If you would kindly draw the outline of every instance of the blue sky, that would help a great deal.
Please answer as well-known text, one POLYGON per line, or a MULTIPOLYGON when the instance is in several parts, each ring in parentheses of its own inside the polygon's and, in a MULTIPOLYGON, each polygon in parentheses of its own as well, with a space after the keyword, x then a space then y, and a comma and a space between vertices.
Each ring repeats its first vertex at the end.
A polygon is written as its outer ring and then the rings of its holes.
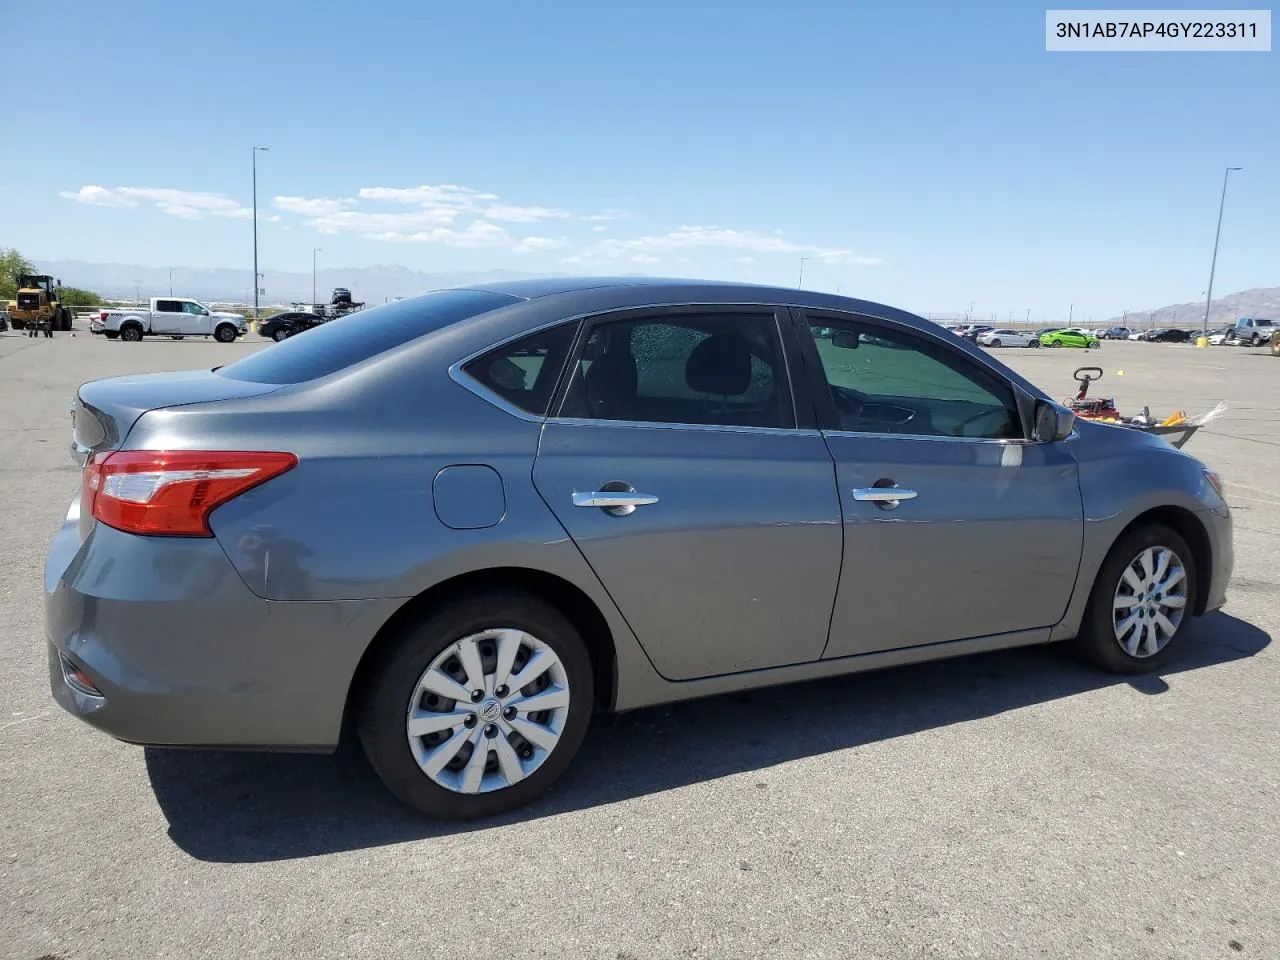
POLYGON ((309 270, 314 246, 327 267, 396 263, 428 272, 502 268, 532 272, 651 273, 795 284, 805 256, 805 284, 916 309, 1059 317, 1073 301, 1077 319, 1198 298, 1205 289, 1223 167, 1234 165, 1215 292, 1280 284, 1280 54, 1051 54, 1044 51, 1044 6, 1029 3, 669 2, 307 2, 221 0, 217 3, 6 0, 7 22, 52 23, 66 69, 7 73, 6 149, 0 170, 0 242, 37 258, 251 269, 250 145, 259 144, 260 257, 264 269, 309 270), (45 118, 65 139, 57 149, 14 150, 24 111, 33 143, 47 144, 45 118))

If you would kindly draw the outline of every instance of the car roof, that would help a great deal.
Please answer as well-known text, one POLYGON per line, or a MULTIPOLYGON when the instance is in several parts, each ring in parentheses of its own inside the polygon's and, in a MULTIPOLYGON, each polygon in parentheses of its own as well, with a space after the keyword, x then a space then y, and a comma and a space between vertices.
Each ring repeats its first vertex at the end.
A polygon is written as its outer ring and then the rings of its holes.
POLYGON ((776 291, 784 289, 751 284, 737 284, 721 281, 641 276, 551 276, 478 284, 470 284, 457 289, 464 289, 502 294, 526 300, 588 290, 634 286, 664 287, 668 286, 686 288, 693 286, 729 287, 737 286, 776 291))

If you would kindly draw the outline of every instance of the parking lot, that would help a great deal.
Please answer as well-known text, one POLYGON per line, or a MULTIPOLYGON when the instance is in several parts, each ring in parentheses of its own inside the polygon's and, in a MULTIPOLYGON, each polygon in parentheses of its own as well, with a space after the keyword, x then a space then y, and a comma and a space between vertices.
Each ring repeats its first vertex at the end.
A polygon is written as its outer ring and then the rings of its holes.
MULTIPOLYGON (((0 333, 0 674, 6 682, 0 733, 0 958, 387 957, 603 958, 886 957, 1280 957, 1280 657, 1272 640, 1280 628, 1280 364, 1268 351, 1108 341, 1100 351, 1004 349, 997 355, 1059 398, 1074 393, 1073 368, 1098 363, 1107 373, 1092 392, 1115 396, 1122 413, 1200 413, 1225 400, 1229 410, 1191 439, 1188 449, 1222 472, 1235 513, 1236 563, 1227 609, 1195 623, 1180 654, 1163 674, 1125 680, 1080 666, 1054 647, 1017 650, 598 718, 570 772, 544 799, 495 823, 443 824, 422 820, 392 801, 354 749, 327 757, 146 750, 116 742, 63 713, 48 696, 40 578, 46 547, 80 480, 68 454, 68 401, 80 381, 134 372, 217 365, 270 345, 266 340, 108 342, 81 332, 48 340, 0 333)), ((903 577, 903 603, 929 603, 929 585, 903 577)))

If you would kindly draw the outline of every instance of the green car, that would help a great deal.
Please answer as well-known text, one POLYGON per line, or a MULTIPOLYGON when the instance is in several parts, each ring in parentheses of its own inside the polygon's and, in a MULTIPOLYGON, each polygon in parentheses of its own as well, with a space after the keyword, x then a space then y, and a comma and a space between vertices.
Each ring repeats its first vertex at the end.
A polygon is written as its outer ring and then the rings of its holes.
POLYGON ((1069 330, 1058 330, 1044 333, 1040 336, 1040 342, 1042 346, 1053 347, 1069 347, 1091 349, 1100 348, 1100 340, 1092 334, 1087 334, 1069 330))

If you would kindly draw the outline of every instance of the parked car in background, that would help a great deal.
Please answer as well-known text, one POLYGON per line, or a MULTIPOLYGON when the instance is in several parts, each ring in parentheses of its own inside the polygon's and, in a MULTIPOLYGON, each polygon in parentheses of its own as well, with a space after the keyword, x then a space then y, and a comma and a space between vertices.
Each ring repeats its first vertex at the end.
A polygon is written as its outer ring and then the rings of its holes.
POLYGON ((1210 345, 1216 346, 1225 344, 1231 328, 1223 328, 1210 332, 1208 337, 1210 345))
POLYGON ((366 310, 219 367, 90 381, 73 397, 73 446, 84 480, 50 548, 43 577, 51 693, 63 708, 101 730, 137 745, 333 750, 348 716, 373 767, 399 799, 433 817, 482 818, 525 804, 565 773, 595 713, 1061 639, 1104 668, 1126 675, 1160 669, 1177 651, 1191 619, 1222 606, 1232 566, 1231 516, 1217 474, 1157 436, 1083 420, 995 358, 898 309, 810 291, 674 280, 545 278, 443 291, 366 310), (914 584, 928 584, 928 603, 902 601, 914 584), (975 603, 999 582, 999 602, 975 603))
POLYGON ((164 335, 178 339, 197 336, 212 337, 219 342, 230 343, 248 331, 244 317, 238 314, 217 312, 197 300, 170 298, 151 298, 149 308, 134 307, 102 310, 90 326, 90 332, 114 340, 139 341, 148 335, 164 335))
POLYGON ((1243 317, 1237 320, 1230 330, 1227 341, 1256 347, 1268 343, 1272 335, 1278 328, 1276 322, 1270 319, 1243 317))
POLYGON ((1148 331, 1132 331, 1126 339, 1130 341, 1139 341, 1144 339, 1144 334, 1148 331))
POLYGON ((259 323, 258 328, 259 335, 278 342, 326 322, 325 318, 313 313, 297 311, 292 311, 273 316, 259 323))
POLYGON ((1127 340, 1132 332, 1128 327, 1121 326, 1117 326, 1106 329, 1100 336, 1101 339, 1108 340, 1127 340))
POLYGON ((1100 347, 1100 342, 1097 337, 1092 334, 1081 333, 1075 330, 1065 329, 1042 334, 1039 340, 1042 346, 1055 348, 1068 347, 1091 349, 1100 347))
POLYGON ((0 332, 8 331, 10 326, 10 315, 9 315, 6 304, 0 304, 0 332))
POLYGON ((1040 347, 1040 341, 1036 336, 1009 329, 998 329, 988 331, 979 335, 976 342, 984 346, 997 348, 1004 347, 1040 347))
POLYGON ((1191 335, 1189 331, 1176 328, 1162 328, 1149 331, 1143 334, 1141 339, 1148 342, 1184 343, 1191 339, 1191 335))
POLYGON ((965 328, 962 334, 963 338, 976 343, 979 336, 994 329, 991 325, 983 325, 975 324, 965 328))

